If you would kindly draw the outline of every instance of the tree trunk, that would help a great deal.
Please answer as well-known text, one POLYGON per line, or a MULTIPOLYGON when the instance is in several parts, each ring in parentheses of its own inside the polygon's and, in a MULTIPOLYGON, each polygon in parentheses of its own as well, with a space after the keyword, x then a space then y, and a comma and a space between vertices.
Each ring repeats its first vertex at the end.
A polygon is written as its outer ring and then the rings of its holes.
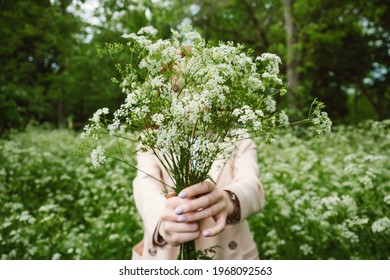
POLYGON ((297 69, 298 65, 297 56, 295 49, 296 39, 296 30, 294 22, 294 17, 293 10, 294 0, 284 0, 284 13, 286 34, 287 54, 287 79, 289 86, 289 93, 290 97, 289 98, 290 102, 294 109, 298 109, 300 107, 298 101, 297 95, 298 83, 299 83, 298 78, 298 73, 297 69))
MULTIPOLYGON (((58 125, 57 123, 58 128, 63 128, 65 123, 64 118, 64 95, 65 97, 63 82, 64 77, 62 76, 64 72, 65 72, 65 67, 66 67, 65 63, 60 63, 60 69, 57 75, 62 77, 59 80, 59 94, 57 106, 57 118, 58 125)), ((70 1, 68 0, 63 0, 60 2, 61 14, 64 18, 67 14, 67 10, 66 12, 67 6, 68 6, 70 1)), ((58 53, 57 54, 57 59, 64 55, 63 54, 60 49, 57 49, 58 53)))

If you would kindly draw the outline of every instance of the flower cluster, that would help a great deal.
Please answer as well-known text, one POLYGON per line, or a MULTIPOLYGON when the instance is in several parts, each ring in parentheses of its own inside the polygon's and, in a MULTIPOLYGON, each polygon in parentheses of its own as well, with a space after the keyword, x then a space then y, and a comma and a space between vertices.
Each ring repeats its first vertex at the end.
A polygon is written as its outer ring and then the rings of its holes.
MULTIPOLYGON (((135 33, 123 35, 127 40, 132 56, 138 62, 130 61, 125 67, 121 67, 121 80, 117 82, 126 97, 123 103, 113 114, 112 120, 107 119, 108 109, 99 109, 90 120, 90 124, 86 125, 81 137, 97 140, 104 130, 112 136, 122 137, 128 131, 139 131, 139 150, 144 151, 152 151, 166 167, 171 166, 166 170, 175 170, 177 166, 190 166, 186 169, 189 174, 171 174, 176 185, 186 186, 206 179, 212 163, 218 158, 230 159, 237 143, 247 138, 262 134, 272 139, 278 118, 283 126, 288 126, 288 116, 283 112, 279 115, 276 111, 275 94, 285 94, 285 86, 279 74, 280 58, 274 54, 265 53, 253 59, 245 50, 244 46, 221 42, 216 46, 209 45, 198 33, 188 26, 172 31, 172 38, 164 40, 156 38, 157 30, 149 25, 135 33)), ((101 144, 97 144, 91 155, 93 166, 99 166, 105 159, 105 154, 101 144)), ((115 44, 106 51, 116 53, 126 48, 115 44)))
POLYGON ((321 103, 317 103, 316 105, 317 105, 313 112, 311 117, 311 121, 315 128, 317 133, 319 134, 329 132, 331 131, 332 122, 328 116, 329 115, 325 112, 321 111, 324 107, 325 106, 321 103))
POLYGON ((372 225, 372 231, 375 232, 380 233, 385 231, 389 229, 390 229, 390 219, 388 217, 384 217, 375 221, 372 225))
MULTIPOLYGON (((232 157, 239 141, 258 136, 268 143, 272 141, 278 128, 285 128, 297 123, 311 123, 318 134, 330 131, 331 121, 323 111, 324 105, 317 101, 313 102, 307 119, 291 123, 285 111, 277 112, 276 96, 286 94, 286 87, 279 73, 281 59, 274 54, 266 53, 254 58, 242 45, 220 42, 217 46, 208 44, 198 33, 187 27, 172 31, 172 38, 164 40, 157 38, 157 29, 148 26, 135 33, 122 36, 129 40, 126 47, 119 44, 110 45, 104 52, 114 54, 129 49, 132 58, 127 65, 117 66, 122 78, 114 79, 125 96, 123 103, 110 116, 108 109, 99 109, 92 117, 81 136, 97 141, 91 154, 92 163, 96 167, 100 166, 110 155, 104 151, 104 145, 99 137, 104 134, 123 140, 136 140, 129 132, 136 132, 137 151, 153 153, 165 168, 172 180, 174 192, 178 193, 185 187, 209 179, 209 172, 216 159, 221 159, 222 163, 232 157)), ((323 216, 322 226, 335 216, 336 209, 356 213, 356 204, 352 197, 347 195, 339 197, 330 194, 320 199, 314 200, 317 208, 309 209, 304 213, 308 220, 313 221, 318 220, 318 212, 323 216)), ((281 215, 287 217, 294 211, 309 203, 307 195, 291 192, 294 197, 294 209, 285 203, 281 208, 281 215)), ((350 224, 345 223, 334 229, 343 236, 354 240, 358 238, 351 229, 350 224)), ((313 255, 315 247, 310 244, 304 244, 298 248, 306 256, 313 255)), ((130 165, 124 158, 121 146, 119 156, 112 156, 130 165)), ((284 246, 284 240, 275 242, 280 247, 284 246)), ((308 170, 312 167, 308 164, 301 169, 308 170)), ((296 224, 295 231, 301 232, 296 224)), ((109 237, 114 240, 116 235, 109 237)), ((274 186, 276 192, 279 186, 274 186)))

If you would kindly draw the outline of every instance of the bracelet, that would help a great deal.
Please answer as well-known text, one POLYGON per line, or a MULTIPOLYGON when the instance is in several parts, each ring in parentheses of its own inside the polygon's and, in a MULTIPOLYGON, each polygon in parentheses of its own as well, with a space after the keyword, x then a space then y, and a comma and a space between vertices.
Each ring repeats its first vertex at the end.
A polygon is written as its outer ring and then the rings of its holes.
POLYGON ((228 224, 232 224, 236 223, 240 221, 240 208, 239 201, 235 193, 229 191, 229 192, 231 195, 231 199, 234 203, 236 206, 236 207, 232 214, 227 217, 227 222, 228 224))

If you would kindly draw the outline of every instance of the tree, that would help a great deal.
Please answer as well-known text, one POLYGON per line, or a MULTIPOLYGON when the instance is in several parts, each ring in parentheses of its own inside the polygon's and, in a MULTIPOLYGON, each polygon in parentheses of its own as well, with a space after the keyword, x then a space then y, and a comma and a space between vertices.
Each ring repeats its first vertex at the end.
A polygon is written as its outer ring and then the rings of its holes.
MULTIPOLYGON (((373 108, 379 118, 390 117, 388 87, 384 86, 388 80, 389 58, 389 6, 385 0, 366 1, 362 0, 355 1, 349 0, 340 1, 334 0, 236 0, 222 1, 198 0, 196 1, 185 1, 184 15, 211 40, 230 40, 245 44, 258 54, 262 52, 275 52, 283 58, 285 71, 290 87, 289 108, 297 108, 317 96, 326 103, 333 119, 344 120, 357 109, 349 105, 351 98, 362 101, 373 108), (192 13, 190 8, 194 5, 199 6, 198 13, 192 13)), ((182 5, 182 1, 175 1, 176 5, 182 5)), ((368 117, 376 117, 371 113, 368 117)))
POLYGON ((64 113, 65 83, 63 78, 66 74, 68 59, 72 49, 76 42, 75 34, 79 33, 80 21, 66 12, 66 8, 70 4, 71 0, 52 1, 29 1, 3 1, 0 16, 1 31, 0 58, 2 66, 0 73, 0 82, 2 86, 0 90, 0 109, 2 117, 0 123, 0 134, 6 130, 15 127, 23 127, 32 119, 41 122, 46 121, 59 124, 63 123, 64 113))
POLYGON ((294 101, 298 99, 296 99, 299 81, 298 76, 298 61, 296 51, 296 29, 294 21, 294 0, 284 0, 284 16, 286 33, 287 61, 287 79, 289 86, 290 94, 289 92, 290 100, 290 104, 294 105, 295 109, 298 109, 294 101))
MULTIPOLYGON (((387 106, 384 97, 381 104, 373 102, 383 94, 374 84, 370 91, 364 87, 364 81, 371 75, 375 66, 379 49, 374 44, 376 36, 385 37, 389 31, 382 27, 383 15, 388 13, 389 7, 379 0, 375 3, 368 1, 338 1, 334 0, 320 1, 299 0, 294 5, 298 32, 298 42, 300 51, 299 58, 299 70, 302 77, 300 81, 302 85, 301 91, 320 98, 326 102, 334 118, 344 118, 351 113, 352 108, 348 107, 348 101, 351 97, 351 91, 353 99, 363 94, 377 113, 377 118, 383 119, 379 107, 387 106), (379 32, 369 35, 369 29, 366 23, 371 26, 375 26, 379 32)), ((385 44, 386 40, 381 42, 385 44)), ((381 53, 383 54, 383 45, 381 53)))

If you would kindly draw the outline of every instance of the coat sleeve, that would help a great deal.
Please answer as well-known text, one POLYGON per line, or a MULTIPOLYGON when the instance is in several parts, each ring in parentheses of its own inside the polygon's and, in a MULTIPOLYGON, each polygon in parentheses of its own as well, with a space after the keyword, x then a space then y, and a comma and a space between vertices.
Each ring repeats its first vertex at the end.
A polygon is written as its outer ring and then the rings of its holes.
POLYGON ((240 221, 242 221, 249 217, 249 216, 258 212, 263 208, 264 202, 264 190, 259 178, 259 169, 257 161, 257 150, 255 144, 250 140, 244 140, 239 143, 237 154, 233 162, 233 181, 228 185, 223 187, 223 189, 234 193, 237 197, 240 204, 240 221))
POLYGON ((163 193, 164 187, 162 180, 162 173, 160 165, 157 158, 150 152, 137 153, 137 165, 138 169, 136 177, 133 182, 133 193, 136 206, 143 222, 145 234, 152 236, 156 229, 160 219, 161 214, 165 206, 166 199, 163 193))

